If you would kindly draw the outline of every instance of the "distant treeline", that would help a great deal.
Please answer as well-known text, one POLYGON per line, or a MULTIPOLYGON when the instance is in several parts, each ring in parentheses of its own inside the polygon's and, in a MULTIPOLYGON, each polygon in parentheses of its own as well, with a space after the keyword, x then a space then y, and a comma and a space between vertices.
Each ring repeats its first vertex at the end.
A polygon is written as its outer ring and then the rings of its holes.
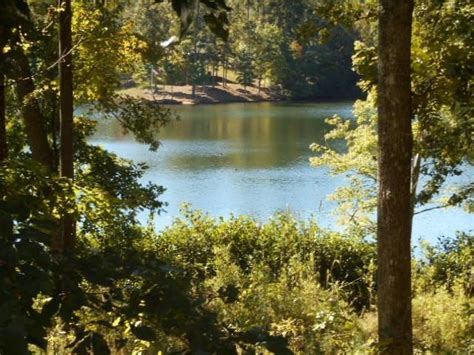
POLYGON ((138 76, 141 81, 149 80, 151 73, 154 72, 153 81, 164 84, 214 85, 218 83, 225 86, 228 81, 238 82, 243 85, 269 88, 289 97, 298 99, 313 98, 352 98, 360 96, 361 92, 356 85, 359 76, 352 70, 352 59, 354 41, 358 37, 354 31, 338 26, 329 27, 318 13, 315 3, 311 0, 284 1, 280 0, 243 1, 231 0, 226 2, 232 9, 229 14, 228 41, 223 41, 208 29, 205 9, 196 8, 193 21, 186 36, 179 42, 179 24, 171 7, 164 3, 133 3, 126 6, 121 15, 126 21, 131 20, 135 31, 147 45, 148 62, 138 76), (177 36, 174 42, 172 36, 177 36))

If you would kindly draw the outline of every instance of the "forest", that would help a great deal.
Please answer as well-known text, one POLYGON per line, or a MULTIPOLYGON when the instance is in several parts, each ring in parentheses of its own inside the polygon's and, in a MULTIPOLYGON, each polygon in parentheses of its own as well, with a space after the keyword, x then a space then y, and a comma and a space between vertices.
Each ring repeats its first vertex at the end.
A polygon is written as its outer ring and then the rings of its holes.
POLYGON ((0 9, 0 354, 468 354, 474 351, 474 143, 473 75, 474 71, 474 5, 469 0, 145 0, 1 0, 0 9), (309 189, 330 185, 327 205, 335 219, 334 224, 319 223, 325 210, 303 184, 302 174, 315 182, 309 189), (416 241, 420 219, 437 212, 424 229, 430 240, 416 241), (305 200, 303 215, 291 211, 294 197, 305 200), (267 219, 255 211, 267 203, 273 211, 267 219), (203 179, 212 173, 218 177, 203 191, 203 179), (440 235, 436 230, 450 223, 454 233, 440 235), (178 202, 185 202, 179 215, 171 214, 178 202), (198 209, 189 203, 201 192, 198 209), (172 105, 182 103, 214 103, 219 105, 172 105), (315 111, 324 116, 321 122, 311 118, 315 111), (184 201, 172 200, 181 191, 185 192, 184 201), (236 200, 249 209, 234 209, 236 200), (100 135, 113 130, 106 140, 100 135), (160 225, 169 214, 171 222, 160 225))

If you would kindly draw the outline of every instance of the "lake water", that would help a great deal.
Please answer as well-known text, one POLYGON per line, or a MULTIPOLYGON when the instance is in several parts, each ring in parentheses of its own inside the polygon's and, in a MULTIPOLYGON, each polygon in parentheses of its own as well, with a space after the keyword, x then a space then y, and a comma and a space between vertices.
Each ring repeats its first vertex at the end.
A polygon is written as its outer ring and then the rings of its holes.
MULTIPOLYGON (((180 213, 180 206, 185 202, 214 216, 228 216, 232 214, 249 214, 264 221, 278 210, 290 210, 301 218, 315 217, 321 226, 337 228, 332 211, 335 205, 325 197, 346 181, 343 176, 334 177, 327 174, 327 169, 310 167, 308 159, 312 154, 308 146, 314 142, 321 142, 328 129, 324 119, 336 114, 348 119, 352 118, 352 102, 338 103, 248 103, 172 107, 182 119, 173 123, 159 134, 162 145, 157 152, 150 152, 146 146, 136 143, 132 136, 124 135, 119 125, 113 121, 101 122, 96 135, 92 139, 93 144, 99 144, 125 158, 147 163, 150 169, 143 180, 163 185, 167 190, 161 199, 168 203, 166 212, 157 217, 157 227, 162 228, 170 224, 180 213)), ((459 209, 444 209, 421 214, 415 218, 413 236, 415 240, 421 237, 433 241, 439 236, 453 236, 456 230, 473 229, 474 217, 459 209)), ((474 170, 470 167, 461 180, 472 181, 474 170)))

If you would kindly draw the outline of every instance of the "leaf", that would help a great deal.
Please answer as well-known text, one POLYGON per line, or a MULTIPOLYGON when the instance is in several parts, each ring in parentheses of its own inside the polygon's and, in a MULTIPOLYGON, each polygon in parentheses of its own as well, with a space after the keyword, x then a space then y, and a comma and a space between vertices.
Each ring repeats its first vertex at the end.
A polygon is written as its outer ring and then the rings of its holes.
POLYGON ((145 326, 133 326, 131 329, 133 334, 139 339, 147 341, 153 341, 156 339, 156 335, 154 331, 151 327, 145 326))
POLYGON ((42 316, 44 322, 48 324, 50 323, 52 317, 58 312, 60 304, 60 301, 58 297, 54 297, 44 304, 44 305, 41 312, 41 318, 42 316))
POLYGON ((91 339, 92 346, 92 350, 94 355, 108 355, 110 354, 110 350, 107 343, 102 335, 98 333, 92 333, 92 341, 91 339))
POLYGON ((184 37, 192 22, 193 18, 193 9, 196 5, 196 0, 172 0, 172 6, 173 8, 180 18, 181 24, 180 34, 180 38, 184 37))
POLYGON ((71 348, 71 354, 89 355, 89 351, 88 350, 90 343, 90 334, 83 335, 85 333, 81 333, 73 343, 69 344, 66 348, 71 348))
POLYGON ((239 288, 234 285, 230 284, 232 285, 228 285, 221 287, 218 291, 219 295, 223 300, 224 302, 228 304, 236 302, 238 299, 240 291, 239 288))
POLYGON ((226 14, 222 12, 217 16, 213 13, 207 14, 203 17, 207 25, 212 32, 221 38, 225 41, 229 40, 228 39, 229 34, 228 30, 225 26, 228 22, 226 14))
MULTIPOLYGON (((228 5, 227 7, 225 0, 171 0, 171 2, 173 9, 180 18, 181 23, 180 36, 181 40, 187 32, 193 20, 194 12, 200 2, 203 4, 211 11, 204 16, 204 20, 211 31, 225 41, 227 41, 229 33, 227 28, 225 26, 229 24, 226 12, 232 10, 228 5)), ((156 3, 162 3, 164 0, 155 0, 156 3)))
POLYGON ((46 350, 47 346, 47 339, 46 341, 47 334, 46 329, 40 325, 36 323, 31 324, 33 325, 28 326, 28 333, 27 337, 28 343, 33 344, 44 350, 46 350))
POLYGON ((119 326, 122 320, 122 319, 120 316, 118 317, 113 321, 112 326, 112 327, 116 327, 119 326))
POLYGON ((23 197, 15 200, 4 202, 0 206, 2 210, 3 210, 8 214, 16 215, 20 222, 21 221, 25 221, 30 215, 31 211, 29 207, 30 202, 28 197, 23 197))
POLYGON ((88 301, 82 290, 78 289, 73 292, 75 293, 66 294, 63 299, 59 313, 62 319, 69 320, 75 311, 78 310, 83 306, 87 305, 88 301))

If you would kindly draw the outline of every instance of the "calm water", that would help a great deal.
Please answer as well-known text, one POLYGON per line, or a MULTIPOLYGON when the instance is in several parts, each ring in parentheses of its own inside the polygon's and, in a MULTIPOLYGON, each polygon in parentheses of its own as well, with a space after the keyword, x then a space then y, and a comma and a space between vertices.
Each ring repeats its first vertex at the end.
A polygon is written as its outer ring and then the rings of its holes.
MULTIPOLYGON (((331 213, 335 204, 326 200, 326 196, 344 183, 344 177, 335 177, 327 175, 327 169, 310 167, 308 160, 311 155, 309 145, 314 142, 321 142, 328 127, 323 120, 336 113, 347 119, 352 118, 352 102, 308 104, 266 103, 174 107, 181 119, 159 133, 162 144, 158 152, 150 152, 146 146, 136 143, 132 136, 123 135, 121 128, 113 121, 102 122, 92 140, 94 144, 99 144, 125 158, 147 163, 150 168, 144 179, 164 186, 168 189, 161 199, 169 203, 167 211, 156 219, 159 229, 170 224, 174 218, 180 215, 179 209, 183 202, 188 202, 195 208, 201 209, 215 216, 227 216, 231 214, 250 214, 264 220, 278 210, 289 210, 303 218, 314 216, 322 226, 335 227, 335 218, 331 213)), ((473 217, 459 209, 427 212, 416 217, 414 227, 414 238, 423 237, 432 241, 442 235, 454 235, 455 231, 472 229, 474 222, 473 217)), ((471 168, 463 180, 472 179, 474 172, 471 168)))

